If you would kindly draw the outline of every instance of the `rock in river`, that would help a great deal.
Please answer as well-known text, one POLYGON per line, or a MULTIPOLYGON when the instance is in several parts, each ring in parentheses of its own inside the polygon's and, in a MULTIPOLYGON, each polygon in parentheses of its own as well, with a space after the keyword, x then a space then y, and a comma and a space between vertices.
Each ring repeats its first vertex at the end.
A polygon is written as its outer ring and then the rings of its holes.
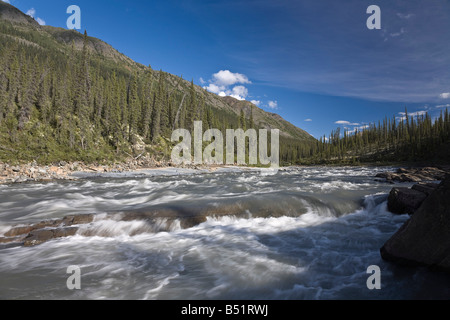
POLYGON ((447 176, 445 179, 429 197, 424 201, 420 207, 414 214, 384 245, 380 251, 383 259, 405 265, 422 265, 450 272, 450 176, 447 176))
POLYGON ((388 210, 393 213, 400 214, 412 214, 419 208, 423 201, 427 198, 427 194, 420 191, 403 187, 397 187, 392 189, 389 195, 388 200, 388 210))

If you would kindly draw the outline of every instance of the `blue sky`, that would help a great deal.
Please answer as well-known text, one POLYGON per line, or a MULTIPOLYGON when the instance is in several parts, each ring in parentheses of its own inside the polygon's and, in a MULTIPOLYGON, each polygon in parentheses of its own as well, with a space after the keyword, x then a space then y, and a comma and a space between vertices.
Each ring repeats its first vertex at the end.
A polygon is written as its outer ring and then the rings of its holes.
POLYGON ((316 137, 327 135, 338 126, 352 129, 392 116, 401 117, 406 106, 411 113, 429 112, 434 116, 450 103, 450 0, 299 0, 295 1, 237 0, 176 1, 172 0, 129 1, 103 0, 92 1, 80 0, 9 0, 9 2, 47 25, 66 27, 67 7, 74 4, 81 8, 82 32, 86 29, 89 35, 100 38, 136 61, 183 77, 216 93, 253 101, 266 111, 274 112, 316 137), (381 30, 369 30, 365 24, 370 15, 365 12, 373 3, 381 8, 381 30))

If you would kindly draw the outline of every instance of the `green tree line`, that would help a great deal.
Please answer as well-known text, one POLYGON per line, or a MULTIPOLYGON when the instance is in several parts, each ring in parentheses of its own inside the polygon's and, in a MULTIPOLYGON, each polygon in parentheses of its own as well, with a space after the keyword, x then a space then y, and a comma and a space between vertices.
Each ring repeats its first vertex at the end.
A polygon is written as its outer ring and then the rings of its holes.
POLYGON ((442 162, 450 160, 450 112, 446 108, 441 110, 440 115, 433 120, 427 111, 416 115, 410 115, 406 109, 403 117, 385 118, 377 124, 373 123, 361 129, 355 129, 354 131, 337 129, 331 132, 329 136, 323 136, 313 144, 306 145, 293 142, 282 148, 281 159, 287 163, 306 164, 355 164, 371 162, 408 162, 433 160, 442 162))

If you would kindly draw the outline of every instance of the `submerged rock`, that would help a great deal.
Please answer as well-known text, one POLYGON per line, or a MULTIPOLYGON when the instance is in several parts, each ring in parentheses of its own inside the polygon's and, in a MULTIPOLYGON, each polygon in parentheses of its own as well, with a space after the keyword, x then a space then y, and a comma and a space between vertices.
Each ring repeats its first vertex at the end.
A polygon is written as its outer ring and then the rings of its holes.
POLYGON ((448 176, 425 201, 410 219, 385 243, 380 252, 383 259, 405 265, 422 265, 450 272, 450 176, 448 176))

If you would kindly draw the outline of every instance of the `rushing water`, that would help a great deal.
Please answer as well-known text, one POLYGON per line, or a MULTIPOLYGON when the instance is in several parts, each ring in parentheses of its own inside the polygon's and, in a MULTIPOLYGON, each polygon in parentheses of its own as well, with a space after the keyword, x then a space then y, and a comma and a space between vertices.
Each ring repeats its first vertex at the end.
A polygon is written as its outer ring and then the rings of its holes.
POLYGON ((374 181, 375 174, 386 168, 290 168, 275 175, 265 175, 258 171, 220 170, 214 173, 175 170, 146 172, 142 175, 85 177, 77 181, 21 184, 0 186, 0 236, 13 225, 63 217, 70 214, 95 213, 96 217, 93 223, 81 227, 78 234, 72 237, 55 240, 33 247, 18 247, 0 248, 0 299, 278 299, 450 299, 449 276, 421 268, 403 268, 383 261, 378 250, 409 217, 390 214, 386 208, 386 197, 393 185, 374 181), (162 229, 157 226, 166 221, 155 221, 153 226, 147 221, 123 221, 108 218, 109 215, 165 207, 178 208, 181 216, 184 210, 194 211, 199 208, 214 207, 216 211, 233 209, 238 215, 214 217, 192 228, 182 229, 176 221, 162 229), (67 266, 78 265, 81 270, 81 290, 69 290, 66 285, 67 266), (368 290, 367 285, 367 267, 377 264, 381 269, 381 290, 368 290), (92 236, 83 235, 87 228, 92 236))

